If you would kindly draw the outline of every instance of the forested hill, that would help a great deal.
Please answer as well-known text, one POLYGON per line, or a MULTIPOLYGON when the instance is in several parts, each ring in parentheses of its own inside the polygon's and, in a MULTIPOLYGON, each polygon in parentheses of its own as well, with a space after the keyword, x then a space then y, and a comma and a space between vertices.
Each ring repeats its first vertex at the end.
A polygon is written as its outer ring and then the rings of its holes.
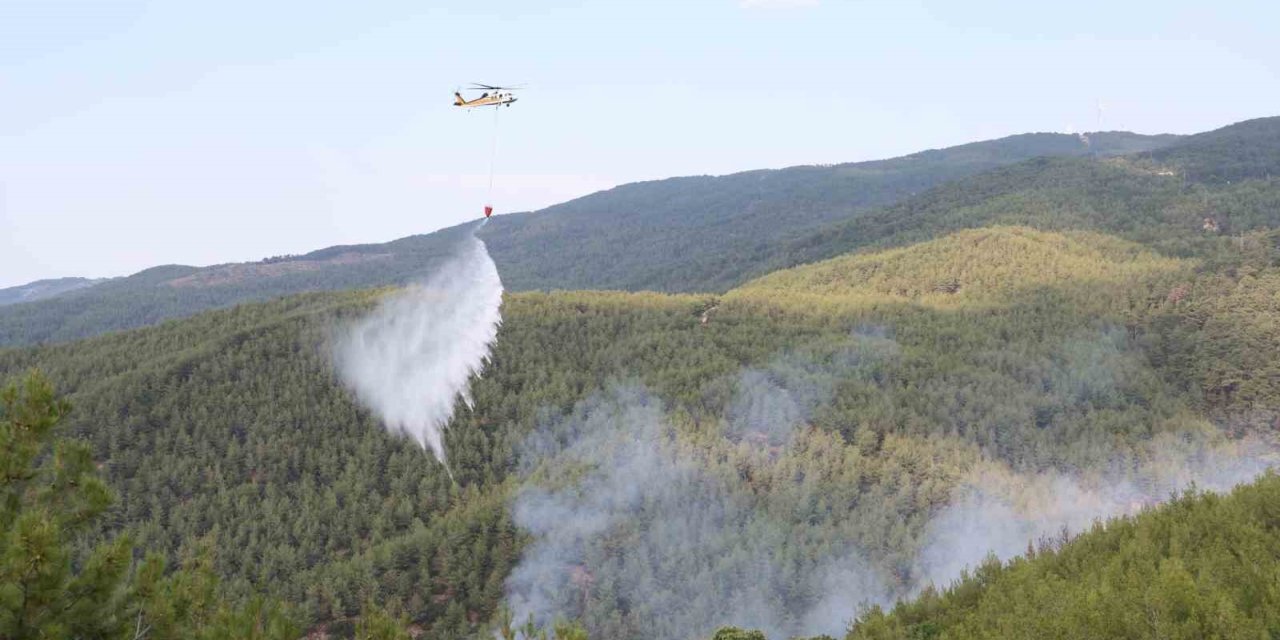
POLYGON ((428 272, 438 261, 450 255, 456 239, 467 231, 462 226, 426 235, 414 236, 383 244, 332 247, 303 255, 270 258, 254 263, 232 264, 201 268, 178 265, 161 266, 37 302, 0 307, 0 345, 64 341, 114 330, 150 325, 166 319, 184 317, 205 310, 230 306, 241 302, 267 300, 291 293, 320 290, 337 290, 385 284, 399 284, 428 272))
POLYGON ((1225 237, 1280 227, 1280 117, 1247 121, 1184 139, 1152 152, 1095 161, 1064 157, 1036 159, 945 184, 915 197, 828 225, 797 240, 779 245, 756 263, 758 273, 821 260, 865 247, 902 245, 963 229, 995 224, 1029 225, 1050 230, 1089 229, 1109 232, 1156 247, 1171 255, 1194 255, 1215 251, 1225 237))
MULTIPOLYGON (((715 626, 737 622, 767 628, 774 639, 837 629, 861 600, 890 601, 950 572, 936 558, 979 560, 984 549, 946 536, 955 509, 969 504, 966 489, 981 485, 998 507, 961 523, 1002 522, 1055 496, 1083 496, 1082 504, 1107 503, 1113 486, 1140 487, 1118 507, 1164 500, 1168 489, 1249 460, 1239 442, 1272 434, 1280 400, 1279 247, 1258 239, 1228 243, 1210 258, 1176 258, 1104 233, 997 227, 967 230, 909 246, 847 256, 766 276, 722 295, 587 292, 509 293, 492 359, 472 386, 473 407, 459 403, 446 437, 453 478, 409 441, 388 435, 337 383, 327 353, 332 330, 369 309, 382 292, 309 293, 66 344, 0 350, 0 379, 39 366, 73 402, 66 429, 90 443, 100 470, 121 497, 104 526, 175 559, 201 538, 214 548, 213 565, 234 598, 262 592, 295 605, 301 624, 345 638, 366 601, 397 609, 430 638, 490 638, 509 594, 540 586, 555 597, 536 605, 579 619, 595 638, 659 640, 709 636, 715 626), (556 521, 610 523, 601 530, 531 529, 518 523, 519 501, 541 497, 561 506, 556 521), (530 441, 612 434, 620 441, 530 455, 530 441), (608 487, 626 487, 630 500, 589 497, 608 487), (544 557, 558 559, 542 569, 525 564, 544 557)), ((1073 513, 1073 532, 1095 512, 1057 504, 1047 514, 1073 513)), ((1026 539, 1013 534, 1013 554, 1026 550, 1026 539)))
MULTIPOLYGON (((1108 132, 1090 134, 1087 145, 1080 136, 1044 133, 1020 135, 881 161, 748 172, 720 177, 690 177, 626 185, 534 213, 496 216, 483 233, 507 287, 514 290, 589 288, 676 291, 723 290, 763 270, 762 266, 788 242, 824 225, 906 198, 942 183, 1039 156, 1111 155, 1151 151, 1180 138, 1108 132)), ((47 300, 0 309, 0 345, 67 340, 193 314, 201 310, 304 291, 398 284, 421 275, 449 251, 462 226, 382 244, 334 247, 299 256, 282 256, 257 262, 206 267, 164 266, 47 300)))
MULTIPOLYGON (((203 569, 222 580, 218 597, 239 604, 261 595, 283 603, 299 628, 348 639, 371 602, 403 615, 388 637, 491 638, 507 614, 567 615, 599 640, 686 640, 730 623, 761 629, 775 640, 820 634, 866 638, 1066 637, 1083 628, 1098 637, 1265 637, 1276 630, 1274 574, 1280 547, 1273 477, 1229 498, 1195 497, 1142 514, 1188 484, 1223 491, 1275 464, 1280 450, 1280 189, 1266 135, 1278 121, 1263 120, 1184 140, 1166 151, 1099 158, 1039 157, 947 182, 901 201, 865 211, 761 256, 761 264, 800 262, 717 293, 534 291, 508 293, 491 356, 445 432, 449 472, 411 441, 390 435, 338 382, 330 356, 335 330, 366 314, 389 288, 311 292, 276 298, 275 282, 301 288, 393 282, 449 256, 467 229, 209 270, 169 265, 41 302, 5 307, 5 341, 62 338, 133 323, 132 304, 164 318, 257 295, 271 299, 80 340, 0 350, 0 381, 39 368, 72 403, 60 428, 89 447, 65 450, 74 469, 99 472, 119 498, 94 525, 177 562, 204 547, 203 569), (952 584, 990 550, 1010 562, 989 562, 944 594, 927 587, 952 584), (1066 543, 1098 518, 1137 514, 1066 543), (846 632, 860 602, 883 604, 846 632), (1229 178, 1197 169, 1238 161, 1229 178), (1021 561, 1030 539, 1057 536, 1021 561), (148 299, 148 287, 173 293, 148 299)), ((0 428, 17 434, 32 416, 9 407, 17 391, 0 392, 0 428)), ((0 575, 0 625, 13 608, 21 571, 0 575)), ((66 565, 96 568, 88 538, 66 565)), ((11 492, 6 506, 57 492, 11 492)), ((29 454, 56 472, 64 456, 29 454)), ((23 555, 0 553, 13 568, 23 555)))
POLYGON ((1217 130, 1191 136, 1174 145, 1153 151, 1151 157, 1156 161, 1183 172, 1188 178, 1208 182, 1227 182, 1236 180, 1280 177, 1280 116, 1250 120, 1217 130))
POLYGON ((1280 593, 1274 586, 1280 567, 1280 476, 1270 475, 1225 497, 1192 494, 1143 515, 1100 524, 1076 540, 1044 540, 1029 556, 1006 563, 991 560, 942 592, 930 590, 917 599, 895 606, 889 614, 878 608, 863 615, 846 640, 984 640, 992 638, 1182 638, 1274 638, 1280 630, 1280 593))
POLYGON ((1077 157, 1108 156, 1144 152, 1175 142, 1178 136, 1144 136, 1121 132, 1102 132, 1087 136, 1043 133, 1020 135, 879 161, 746 172, 720 177, 687 177, 625 185, 530 214, 501 217, 483 233, 507 285, 514 289, 605 289, 675 291, 722 291, 743 281, 743 274, 759 272, 762 259, 780 244, 824 226, 925 191, 940 184, 1032 158, 1047 156, 1077 157))
POLYGON ((54 297, 102 283, 103 279, 71 278, 60 278, 36 281, 23 285, 0 289, 0 306, 40 300, 54 297))

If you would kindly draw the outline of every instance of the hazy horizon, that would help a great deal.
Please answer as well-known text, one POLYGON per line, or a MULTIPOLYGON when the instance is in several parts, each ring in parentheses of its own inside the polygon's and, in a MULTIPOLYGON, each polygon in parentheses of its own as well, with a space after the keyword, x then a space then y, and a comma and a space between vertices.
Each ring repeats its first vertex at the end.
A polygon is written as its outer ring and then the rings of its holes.
POLYGON ((519 103, 503 111, 493 203, 499 213, 534 210, 619 184, 684 175, 721 175, 743 170, 874 160, 1028 132, 1106 130, 1190 134, 1276 113, 1280 98, 1280 57, 1267 32, 1280 10, 1263 2, 1235 3, 1233 12, 1189 2, 1081 3, 1067 16, 1025 5, 755 0, 633 6, 446 2, 423 8, 407 1, 330 8, 288 2, 261 7, 240 1, 217 6, 129 1, 86 4, 21 0, 0 6, 0 92, 19 98, 0 101, 0 288, 45 278, 121 276, 160 264, 218 264, 426 233, 475 218, 486 199, 492 113, 463 113, 450 105, 453 89, 472 81, 529 84, 519 103))

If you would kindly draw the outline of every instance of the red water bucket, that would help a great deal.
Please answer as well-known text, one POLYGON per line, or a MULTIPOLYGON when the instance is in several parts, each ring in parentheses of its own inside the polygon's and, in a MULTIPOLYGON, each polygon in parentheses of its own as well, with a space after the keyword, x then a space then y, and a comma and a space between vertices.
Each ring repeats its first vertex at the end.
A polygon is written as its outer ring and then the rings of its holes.
POLYGON ((492 214, 493 210, 492 206, 485 205, 484 210, 484 214, 486 218, 489 218, 492 214))

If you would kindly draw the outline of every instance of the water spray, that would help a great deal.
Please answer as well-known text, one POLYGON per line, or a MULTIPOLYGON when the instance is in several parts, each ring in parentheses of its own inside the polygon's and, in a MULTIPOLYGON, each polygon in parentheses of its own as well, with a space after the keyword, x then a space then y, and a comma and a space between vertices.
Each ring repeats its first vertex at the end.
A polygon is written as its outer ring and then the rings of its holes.
POLYGON ((444 464, 447 458, 442 436, 460 396, 470 406, 469 380, 481 371, 489 355, 501 321, 502 286, 496 266, 476 233, 488 220, 480 220, 460 244, 456 254, 423 279, 384 300, 376 310, 350 327, 334 344, 334 359, 343 382, 354 392, 358 399, 375 413, 390 432, 407 435, 444 464))

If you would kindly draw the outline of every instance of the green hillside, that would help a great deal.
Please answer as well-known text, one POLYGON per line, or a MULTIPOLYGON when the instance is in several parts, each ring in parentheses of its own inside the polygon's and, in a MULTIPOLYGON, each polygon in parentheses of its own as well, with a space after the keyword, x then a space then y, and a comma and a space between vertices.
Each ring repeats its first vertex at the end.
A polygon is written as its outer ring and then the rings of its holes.
MULTIPOLYGON (((72 403, 63 428, 89 445, 93 462, 118 498, 79 545, 120 533, 178 566, 204 544, 208 584, 220 580, 219 601, 252 608, 256 595, 284 603, 302 627, 344 638, 371 621, 440 638, 490 637, 507 615, 567 616, 596 638, 659 640, 710 636, 724 624, 759 629, 770 637, 842 635, 861 605, 868 605, 853 637, 1025 637, 1024 631, 1082 628, 1126 638, 1137 606, 1151 606, 1152 636, 1270 629, 1268 581, 1241 573, 1274 566, 1271 479, 1228 499, 1197 496, 1063 543, 1097 518, 1136 513, 1196 481, 1221 490, 1276 462, 1280 389, 1280 181, 1256 173, 1268 155, 1230 128, 1171 145, 1167 156, 1039 158, 951 181, 884 207, 842 214, 844 221, 745 256, 730 280, 694 268, 685 282, 744 283, 723 293, 509 292, 491 357, 447 429, 448 470, 410 441, 391 436, 339 385, 329 353, 335 332, 369 311, 391 288, 278 295, 282 289, 396 283, 450 256, 465 230, 215 269, 162 267, 38 303, 5 307, 5 342, 51 339, 55 344, 0 349, 0 379, 39 368, 72 403), (1025 551, 1028 537, 1059 536, 1024 561, 989 562, 950 592, 933 592, 992 548, 1004 559, 1025 551), (1248 158, 1245 180, 1204 177, 1189 168, 1221 156, 1248 158), (152 326, 63 342, 144 317, 152 326), (244 294, 268 299, 165 321, 166 316, 235 303, 244 294), (1057 616, 1039 597, 1062 591, 1057 616), (1116 593, 1106 616, 1090 603, 1116 593), (1054 627, 1091 614, 1081 627, 1054 627)), ((679 228, 680 211, 709 207, 720 185, 762 182, 776 206, 819 200, 870 167, 854 165, 636 185, 597 195, 597 205, 523 218, 548 264, 574 257, 562 244, 587 232, 554 221, 684 194, 658 208, 673 226, 617 225, 628 251, 679 228)), ((980 144, 964 153, 883 164, 885 193, 908 188, 907 174, 939 176, 992 151, 980 144)), ((517 216, 496 220, 485 231, 502 265, 501 232, 517 216)), ((628 263, 583 246, 583 265, 628 263)), ((505 269, 535 275, 528 261, 505 269)), ((1037 146, 1035 137, 1003 144, 1037 146)))
POLYGON ((836 303, 869 306, 907 301, 926 308, 957 309, 1008 304, 1045 287, 1081 287, 1071 295, 1091 305, 1101 304, 1111 293, 1121 300, 1132 284, 1186 271, 1190 264, 1161 256, 1143 246, 1092 232, 1048 233, 1025 227, 997 227, 961 231, 938 240, 886 251, 850 255, 794 269, 780 271, 751 282, 734 292, 738 295, 767 296, 773 300, 797 298, 816 305, 836 303))
POLYGON ((830 224, 923 192, 944 183, 1042 156, 1081 157, 1112 156, 1150 151, 1175 142, 1177 136, 1143 136, 1120 132, 1091 133, 1087 146, 1075 135, 1038 133, 927 151, 889 160, 747 172, 720 177, 688 177, 626 185, 527 215, 502 216, 483 233, 505 280, 513 289, 613 289, 675 291, 722 291, 742 282, 744 274, 760 272, 761 260, 778 245, 830 224))
POLYGON ((1273 638, 1280 632, 1280 594, 1275 585, 1280 569, 1280 478, 1272 474, 1227 496, 1187 495, 1175 502, 1135 517, 1098 524, 1088 533, 1068 541, 1044 541, 1024 558, 1005 563, 990 561, 944 591, 930 591, 887 612, 877 609, 865 614, 847 636, 848 640, 999 638, 1273 638))
MULTIPOLYGON (((824 225, 923 192, 939 184, 1039 156, 1111 155, 1149 151, 1177 140, 1178 136, 1151 136, 1112 132, 1092 134, 1089 147, 1074 135, 1029 134, 935 150, 883 161, 748 172, 719 177, 690 177, 626 185, 532 213, 494 217, 483 233, 508 288, 513 290, 596 289, 680 291, 720 291, 761 272, 778 247, 824 225)), ((174 265, 158 267, 44 300, 0 308, 0 346, 64 341, 153 323, 247 301, 258 301, 299 292, 402 284, 421 276, 446 256, 467 225, 381 244, 333 247, 298 256, 282 256, 251 263, 195 267, 174 265)))
POLYGON ((73 340, 110 331, 150 325, 169 318, 188 316, 203 310, 225 307, 247 301, 260 301, 303 291, 334 290, 404 283, 427 271, 451 254, 453 245, 466 230, 460 227, 425 236, 415 236, 384 244, 333 247, 304 255, 204 268, 176 265, 155 267, 129 276, 37 302, 4 306, 0 313, 0 346, 73 340))
MULTIPOLYGON (((640 415, 655 439, 642 458, 671 473, 625 477, 647 499, 611 516, 609 534, 582 539, 576 566, 599 588, 564 587, 558 607, 581 620, 596 638, 683 638, 765 612, 819 612, 837 592, 823 573, 853 557, 884 594, 907 594, 927 573, 914 560, 930 542, 930 524, 976 476, 1126 468, 1150 483, 1169 481, 1204 448, 1215 450, 1231 438, 1268 432, 1280 380, 1275 374, 1276 247, 1256 238, 1211 259, 1169 258, 1139 244, 1090 232, 1054 233, 1015 227, 972 230, 908 247, 848 256, 771 275, 720 296, 572 292, 508 294, 493 358, 473 387, 474 409, 459 405, 446 439, 454 481, 414 444, 387 435, 337 384, 325 348, 334 327, 369 308, 381 292, 315 293, 217 311, 152 327, 65 344, 0 351, 0 377, 39 367, 70 396, 69 429, 89 442, 107 480, 120 496, 106 527, 176 558, 193 539, 212 539, 215 568, 233 597, 265 592, 297 605, 305 622, 342 633, 370 598, 400 611, 435 638, 484 636, 520 564, 548 542, 513 520, 512 507, 531 491, 554 495, 584 478, 606 484, 615 478, 612 463, 571 448, 530 455, 529 438, 561 438, 574 429, 605 434, 640 415), (668 548, 669 525, 709 495, 723 514, 693 539, 710 543, 668 548), (656 591, 642 576, 685 576, 656 591), (664 602, 685 602, 679 615, 654 609, 664 602)), ((807 629, 805 618, 768 620, 780 633, 807 629)), ((547 579, 570 580, 569 567, 547 579)))
MULTIPOLYGON (((455 483, 415 445, 389 436, 337 386, 323 348, 332 323, 368 307, 371 294, 312 294, 211 313, 150 328, 65 345, 0 353, 0 369, 10 375, 37 365, 69 393, 76 410, 68 421, 73 433, 87 439, 101 458, 104 473, 121 496, 112 521, 133 531, 140 546, 177 552, 189 541, 207 533, 217 539, 216 567, 241 594, 257 588, 287 594, 313 607, 319 621, 357 614, 366 594, 360 590, 371 574, 338 572, 328 581, 317 581, 306 571, 368 559, 383 542, 401 539, 438 546, 437 552, 413 558, 413 568, 429 578, 401 584, 397 597, 420 594, 414 615, 448 628, 472 629, 476 612, 490 616, 516 549, 486 537, 487 543, 454 549, 438 538, 458 527, 514 538, 501 500, 513 439, 543 412, 567 405, 609 376, 643 371, 654 387, 675 396, 692 392, 689 380, 728 371, 770 344, 721 346, 697 324, 702 299, 608 294, 521 295, 508 299, 503 334, 492 356, 492 370, 472 388, 478 409, 460 412, 448 441, 455 483), (546 349, 544 345, 562 342, 567 348, 546 349)), ((771 331, 774 339, 805 332, 799 328, 771 331)), ((759 322, 747 322, 740 332, 759 332, 759 322)))
POLYGON ((777 248, 756 264, 759 273, 828 258, 862 248, 909 244, 962 229, 994 225, 1026 225, 1047 230, 1096 230, 1141 242, 1174 256, 1209 255, 1227 243, 1226 237, 1280 227, 1280 170, 1276 170, 1275 145, 1271 141, 1280 134, 1280 118, 1250 121, 1181 140, 1153 152, 1099 161, 1069 158, 1042 158, 998 169, 968 179, 948 183, 919 196, 823 228, 777 248), (1231 167, 1236 181, 1220 180, 1194 167, 1231 167))
POLYGON ((0 289, 0 306, 35 301, 58 296, 101 283, 103 281, 83 278, 59 278, 32 282, 25 285, 0 289))
POLYGON ((1280 176, 1280 116, 1250 120, 1217 130, 1190 136, 1167 148, 1153 150, 1150 154, 1152 160, 1182 172, 1190 179, 1205 182, 1228 182, 1249 179, 1267 179, 1280 176))
MULTIPOLYGON (((874 162, 750 172, 720 177, 692 177, 626 185, 533 213, 499 216, 482 233, 511 290, 600 289, 679 291, 721 291, 776 269, 813 262, 866 247, 900 246, 963 229, 993 225, 1026 225, 1048 230, 1097 230, 1142 242, 1172 256, 1205 256, 1220 252, 1231 236, 1277 227, 1280 205, 1275 138, 1280 135, 1280 118, 1252 120, 1187 138, 1110 133, 1091 134, 1089 147, 1073 135, 1029 134, 874 162), (1221 167, 1220 175, 1203 168, 1221 167)), ((0 345, 64 341, 189 315, 198 311, 298 292, 402 284, 422 275, 447 256, 464 226, 384 244, 334 247, 302 255, 202 268, 167 265, 42 300, 0 308, 0 345)))

